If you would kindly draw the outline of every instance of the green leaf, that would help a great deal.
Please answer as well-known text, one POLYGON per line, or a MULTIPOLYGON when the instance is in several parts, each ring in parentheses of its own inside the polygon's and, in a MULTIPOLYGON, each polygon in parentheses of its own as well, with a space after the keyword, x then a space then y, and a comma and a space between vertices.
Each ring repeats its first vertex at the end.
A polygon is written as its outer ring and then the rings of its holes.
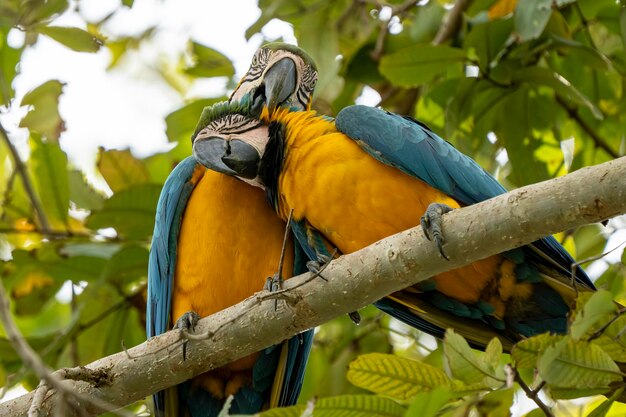
POLYGON ((161 185, 149 184, 141 184, 127 188, 115 194, 109 199, 105 201, 101 210, 93 211, 91 215, 87 218, 87 226, 93 229, 98 229, 111 227, 115 228, 120 235, 132 239, 148 239, 152 234, 157 203, 161 188, 161 185))
POLYGON ((547 68, 535 66, 536 67, 525 67, 515 71, 512 75, 512 80, 519 82, 527 82, 550 87, 558 94, 588 108, 597 120, 602 120, 604 117, 602 113, 595 104, 594 104, 583 94, 565 78, 559 74, 547 68))
POLYGON ((103 276, 107 281, 112 283, 118 287, 134 281, 141 277, 145 277, 147 273, 148 261, 148 249, 143 246, 129 244, 123 247, 116 253, 112 256, 110 261, 104 269, 103 276))
POLYGON ((552 335, 548 334, 541 334, 521 341, 515 344, 511 352, 511 356, 517 368, 529 369, 536 368, 539 356, 547 347, 555 344, 562 340, 563 336, 552 335))
POLYGON ((226 99, 226 97, 217 97, 219 98, 200 99, 187 104, 168 115, 165 120, 166 124, 166 134, 170 142, 183 141, 191 142, 191 137, 197 125, 204 108, 226 99))
POLYGON ((505 46, 510 36, 512 29, 512 19, 499 19, 473 26, 465 41, 465 48, 474 48, 481 67, 484 71, 490 71, 496 62, 496 57, 498 57, 505 46))
POLYGON ((233 76, 235 71, 232 63, 229 58, 212 48, 200 44, 196 42, 191 42, 189 48, 194 64, 186 68, 185 71, 187 74, 199 77, 214 77, 225 76, 229 77, 233 76))
POLYGON ((412 401, 407 410, 405 417, 411 417, 415 416, 426 417, 435 417, 445 404, 455 397, 454 396, 447 387, 439 387, 427 392, 420 392, 413 397, 412 401))
MULTIPOLYGON (((621 315, 606 328, 602 332, 601 336, 593 340, 592 343, 596 344, 614 360, 620 362, 626 362, 626 334, 623 329, 626 328, 626 316, 621 315)), ((607 322, 602 322, 598 325, 603 325, 607 322)))
POLYGON ((22 4, 28 4, 28 7, 22 7, 20 11, 20 19, 19 24, 25 27, 29 27, 32 25, 39 24, 51 20, 66 10, 69 6, 68 0, 48 0, 46 1, 33 1, 26 3, 19 3, 22 4))
POLYGON ((621 258, 621 263, 624 265, 626 265, 626 247, 623 251, 621 258))
POLYGON ((588 225, 577 228, 574 235, 574 239, 576 250, 576 259, 581 260, 588 259, 602 254, 607 241, 603 234, 602 228, 603 227, 597 224, 588 225))
POLYGON ((103 206, 104 199, 103 195, 89 184, 88 183, 83 173, 78 170, 72 170, 68 172, 69 182, 70 199, 77 207, 88 210, 99 209, 103 206))
POLYGON ((105 150, 100 147, 97 164, 99 170, 109 186, 116 193, 132 186, 149 182, 150 176, 142 161, 134 157, 128 149, 124 150, 105 150))
POLYGON ((523 417, 545 417, 545 413, 541 409, 537 408, 532 410, 523 417))
POLYGON ((578 395, 580 391, 587 391, 591 393, 602 393, 609 389, 610 384, 622 381, 623 376, 614 361, 598 346, 589 342, 579 341, 566 337, 553 345, 548 346, 540 357, 538 363, 539 376, 547 383, 553 393, 559 396, 565 396, 569 397, 568 390, 573 390, 572 394, 578 395))
MULTIPOLYGON (((446 332, 444 340, 444 352, 446 360, 454 377, 468 384, 478 384, 488 380, 492 383, 495 376, 495 371, 484 359, 477 356, 463 337, 449 328, 446 332)), ((490 348, 494 351, 497 346, 490 348)))
POLYGON ((604 417, 607 415, 615 401, 619 399, 621 395, 624 391, 624 388, 620 388, 607 399, 601 403, 585 417, 604 417))
POLYGON ((9 46, 7 42, 7 36, 10 29, 6 28, 0 27, 0 105, 8 106, 11 100, 14 96, 14 92, 12 84, 18 72, 20 67, 18 64, 21 58, 23 48, 19 48, 15 49, 9 46))
POLYGON ((377 353, 370 353, 359 357, 350 364, 347 375, 348 380, 355 385, 381 395, 388 396, 403 401, 411 398, 419 392, 428 391, 441 386, 449 386, 450 380, 443 371, 430 365, 393 355, 377 353))
POLYGON ((80 52, 97 52, 104 42, 99 37, 79 28, 73 27, 44 26, 37 29, 38 32, 47 36, 75 51, 80 52))
POLYGON ((466 58, 466 52, 461 49, 444 46, 414 45, 403 49, 389 55, 383 56, 380 62, 380 70, 381 74, 394 84, 401 87, 415 87, 429 81, 437 75, 446 71, 453 65, 462 63, 466 58))
MULTIPOLYGON (((406 409, 396 402, 390 399, 382 397, 370 395, 344 395, 340 396, 320 399, 315 402, 313 406, 313 415, 316 417, 403 417, 406 409)), ((297 406, 282 408, 274 408, 259 414, 260 417, 300 417, 308 406, 302 405, 297 406)))
POLYGON ((518 2, 517 6, 514 13, 515 30, 520 41, 524 42, 530 40, 538 38, 543 31, 552 13, 552 0, 527 0, 518 2))
POLYGON ((33 136, 31 141, 32 145, 32 150, 31 157, 28 162, 32 169, 35 185, 46 215, 52 227, 66 228, 68 224, 69 196, 70 195, 67 165, 67 156, 61 149, 57 143, 46 142, 42 142, 40 138, 33 136))
POLYGON ((593 293, 585 304, 582 310, 578 311, 570 328, 570 335, 576 340, 582 337, 593 327, 600 321, 608 322, 611 318, 612 314, 617 311, 617 307, 613 300, 612 294, 608 291, 604 290, 599 290, 593 293))
POLYGON ((131 9, 134 3, 134 0, 122 0, 122 4, 127 7, 131 9))
POLYGON ((33 106, 32 108, 21 121, 19 126, 24 127, 42 134, 48 139, 56 141, 65 129, 65 125, 58 111, 58 103, 64 84, 57 80, 49 80, 28 93, 23 97, 20 106, 33 106))
POLYGON ((482 417, 509 417, 511 414, 511 409, 513 402, 515 391, 512 387, 493 391, 484 396, 477 405, 478 414, 482 417))

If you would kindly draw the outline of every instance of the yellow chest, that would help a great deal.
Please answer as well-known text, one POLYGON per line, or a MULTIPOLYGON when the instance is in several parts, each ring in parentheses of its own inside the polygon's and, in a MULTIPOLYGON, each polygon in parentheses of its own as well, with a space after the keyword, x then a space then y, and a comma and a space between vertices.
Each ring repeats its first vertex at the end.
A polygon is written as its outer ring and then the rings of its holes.
MULTIPOLYGON (((193 191, 184 214, 179 239, 174 285, 172 317, 174 321, 186 311, 193 310, 203 317, 223 309, 240 301, 261 290, 267 277, 273 275, 277 270, 284 235, 285 225, 270 208, 262 191, 231 177, 207 170, 193 191)), ((286 251, 285 274, 290 277, 293 267, 293 248, 291 240, 286 251)))

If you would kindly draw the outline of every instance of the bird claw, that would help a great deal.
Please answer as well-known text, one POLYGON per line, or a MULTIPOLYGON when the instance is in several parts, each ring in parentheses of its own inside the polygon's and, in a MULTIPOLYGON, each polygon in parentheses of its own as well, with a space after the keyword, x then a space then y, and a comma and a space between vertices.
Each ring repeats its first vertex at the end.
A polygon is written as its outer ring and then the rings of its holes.
MULTIPOLYGON (((188 332, 193 333, 198 322, 200 317, 196 312, 192 311, 188 311, 181 316, 176 322, 172 328, 188 332)), ((188 339, 184 339, 182 345, 183 360, 186 360, 186 350, 188 339)))
POLYGON ((284 280, 280 277, 278 273, 277 273, 272 276, 267 278, 264 286, 263 289, 270 292, 276 292, 282 289, 283 283, 284 280))
MULTIPOLYGON (((267 278, 263 289, 270 292, 277 292, 282 290, 284 281, 281 277, 279 273, 277 273, 272 276, 267 278)), ((275 308, 275 312, 278 308, 278 299, 274 299, 275 308)))
POLYGON ((430 241, 434 240, 440 253, 444 259, 449 260, 449 258, 445 253, 443 246, 445 242, 442 232, 442 216, 454 209, 449 206, 441 203, 431 203, 428 207, 425 213, 420 219, 420 223, 426 237, 430 241))
POLYGON ((353 323, 357 325, 360 324, 361 320, 361 317, 358 311, 353 311, 355 312, 348 313, 349 318, 351 319, 353 323))
POLYGON ((318 254, 316 260, 307 261, 306 266, 311 273, 327 282, 327 279, 321 275, 321 273, 332 259, 333 258, 323 254, 318 254))

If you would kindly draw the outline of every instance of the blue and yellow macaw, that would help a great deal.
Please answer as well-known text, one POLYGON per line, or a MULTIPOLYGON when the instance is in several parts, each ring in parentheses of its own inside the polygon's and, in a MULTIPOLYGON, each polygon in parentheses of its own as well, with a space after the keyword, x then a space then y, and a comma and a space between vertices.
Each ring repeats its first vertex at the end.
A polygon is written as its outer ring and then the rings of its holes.
MULTIPOLYGON (((228 129, 230 115, 218 115, 209 125, 219 127, 207 135, 198 135, 194 144, 194 154, 201 154, 208 148, 205 142, 213 142, 212 149, 236 139, 239 143, 238 148, 254 162, 248 166, 229 163, 234 155, 203 155, 201 159, 221 162, 207 167, 224 172, 223 164, 240 179, 263 188, 276 213, 284 220, 293 209, 293 232, 311 258, 328 253, 329 244, 345 254, 355 251, 393 234, 420 224, 420 219, 427 232, 437 243, 443 256, 443 239, 440 226, 441 215, 450 209, 470 205, 504 193, 505 189, 473 160, 460 152, 420 122, 375 108, 357 105, 343 109, 334 121, 310 111, 298 112, 282 109, 272 112, 262 111, 259 127, 235 136, 222 135, 220 129, 228 129)), ((570 266, 574 261, 563 247, 551 236, 526 246, 475 262, 467 266, 437 275, 426 282, 399 291, 379 301, 376 306, 397 318, 425 332, 441 337, 448 326, 455 329, 477 347, 483 347, 494 337, 499 337, 507 349, 522 338, 545 332, 564 333, 567 328, 567 316, 578 291, 591 291, 595 288, 583 270, 578 267, 574 283, 570 276, 570 266)), ((254 115, 244 110, 237 116, 243 120, 254 115)))
MULTIPOLYGON (((233 178, 207 169, 190 156, 177 165, 165 183, 158 204, 148 272, 147 336, 151 337, 168 331, 175 323, 182 328, 193 328, 198 317, 205 317, 239 302, 263 288, 266 278, 277 272, 285 231, 285 223, 277 218, 266 202, 262 192, 233 178)), ((155 415, 160 416, 217 416, 227 396, 234 395, 230 413, 256 413, 264 407, 292 405, 298 398, 312 341, 312 330, 285 342, 201 375, 185 383, 154 395, 155 415)), ((250 68, 230 98, 252 103, 254 108, 286 106, 301 110, 309 109, 317 74, 313 61, 305 54, 284 44, 268 44, 257 51, 250 68)), ((298 274, 304 271, 305 258, 299 247, 290 239, 285 253, 284 270, 298 274)), ((200 120, 197 132, 206 127, 205 119, 213 117, 209 110, 200 120)), ((230 133, 235 134, 241 130, 234 128, 230 133)))

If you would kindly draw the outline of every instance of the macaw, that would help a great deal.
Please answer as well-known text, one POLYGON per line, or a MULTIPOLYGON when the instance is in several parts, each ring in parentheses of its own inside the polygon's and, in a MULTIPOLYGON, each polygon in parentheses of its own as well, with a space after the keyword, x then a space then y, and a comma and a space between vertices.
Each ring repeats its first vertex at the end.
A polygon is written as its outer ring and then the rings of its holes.
MULTIPOLYGON (((311 258, 334 247, 344 254, 353 252, 388 236, 422 223, 428 236, 435 240, 444 258, 441 216, 447 211, 479 202, 506 192, 503 186, 470 158, 459 151, 420 122, 375 108, 356 105, 343 109, 333 121, 312 111, 296 112, 283 109, 261 112, 259 127, 234 136, 223 135, 233 115, 219 116, 208 125, 214 129, 199 133, 193 145, 194 153, 200 161, 219 161, 207 167, 235 176, 262 189, 280 218, 284 220, 293 209, 292 230, 311 258), (238 149, 250 164, 231 164, 232 154, 200 155, 210 149, 225 148, 228 141, 239 141, 238 149)), ((572 283, 570 267, 574 261, 565 249, 551 236, 529 245, 481 260, 464 267, 437 275, 426 281, 390 295, 376 303, 379 308, 406 323, 435 336, 442 337, 447 327, 454 328, 478 348, 484 348, 493 337, 499 337, 507 350, 520 339, 544 332, 565 333, 567 328, 567 315, 578 291, 594 291, 594 286, 582 269, 578 268, 572 283)), ((238 116, 242 120, 255 117, 244 109, 238 116)))
MULTIPOLYGON (((169 176, 162 190, 158 203, 148 271, 147 336, 151 337, 166 332, 174 326, 192 330, 198 318, 207 316, 237 303, 263 289, 266 278, 273 275, 277 270, 285 233, 285 223, 277 218, 265 201, 263 193, 231 177, 207 169, 190 156, 178 164, 169 176)), ((311 330, 275 346, 201 375, 176 387, 154 394, 155 415, 160 416, 217 416, 227 396, 234 395, 230 413, 255 413, 266 407, 291 405, 297 402, 313 337, 311 330)), ((282 43, 265 45, 257 51, 250 68, 230 97, 237 101, 250 101, 256 108, 286 106, 301 110, 309 109, 317 74, 315 65, 308 55, 282 43)), ((303 272, 305 259, 299 246, 290 238, 286 247, 284 270, 295 275, 303 272)), ((201 129, 204 118, 211 117, 204 114, 198 124, 201 129)))

